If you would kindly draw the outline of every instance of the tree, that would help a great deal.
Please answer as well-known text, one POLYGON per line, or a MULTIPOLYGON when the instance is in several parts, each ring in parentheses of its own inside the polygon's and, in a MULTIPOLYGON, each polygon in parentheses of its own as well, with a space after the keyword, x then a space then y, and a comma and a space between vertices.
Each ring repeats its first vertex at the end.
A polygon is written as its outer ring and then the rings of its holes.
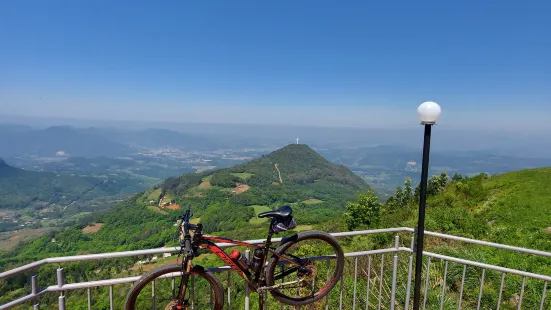
POLYGON ((463 180, 464 177, 459 173, 455 173, 452 178, 453 183, 454 182, 458 182, 462 180, 463 180))
POLYGON ((441 189, 445 187, 449 181, 449 177, 446 171, 447 170, 443 170, 439 176, 438 179, 440 184, 439 185, 439 189, 441 189))
POLYGON ((411 178, 408 177, 404 183, 404 187, 397 187, 397 188, 393 196, 389 197, 385 205, 387 210, 392 210, 400 208, 406 208, 414 198, 414 195, 411 178))
POLYGON ((402 191, 402 196, 407 206, 407 203, 413 199, 413 194, 412 179, 409 177, 405 180, 404 187, 402 191))
POLYGON ((371 189, 359 195, 355 201, 346 203, 346 213, 344 214, 348 229, 352 230, 362 225, 371 225, 378 222, 380 214, 381 204, 380 199, 372 189, 371 189))
POLYGON ((449 178, 446 171, 444 170, 443 170, 440 175, 435 175, 430 178, 428 182, 427 193, 429 195, 433 196, 439 193, 441 189, 443 189, 447 184, 449 180, 449 178))

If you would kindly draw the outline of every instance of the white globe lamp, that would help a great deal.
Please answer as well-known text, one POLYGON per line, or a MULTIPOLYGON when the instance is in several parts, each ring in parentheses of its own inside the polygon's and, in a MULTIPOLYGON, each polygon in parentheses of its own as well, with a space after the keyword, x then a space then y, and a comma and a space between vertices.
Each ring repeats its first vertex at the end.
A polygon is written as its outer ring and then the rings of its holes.
POLYGON ((432 125, 436 123, 441 114, 441 109, 439 105, 435 102, 429 101, 423 103, 418 107, 417 111, 419 115, 422 124, 425 125, 432 125))

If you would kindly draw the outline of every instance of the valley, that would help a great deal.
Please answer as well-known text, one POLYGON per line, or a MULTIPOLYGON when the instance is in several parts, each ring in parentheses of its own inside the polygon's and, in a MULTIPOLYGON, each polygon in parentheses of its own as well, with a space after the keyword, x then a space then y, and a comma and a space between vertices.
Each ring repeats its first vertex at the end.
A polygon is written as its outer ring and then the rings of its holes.
MULTIPOLYGON (((190 204, 194 214, 193 223, 203 222, 205 232, 237 239, 256 239, 265 237, 268 222, 264 219, 258 219, 256 215, 284 204, 291 204, 298 226, 284 235, 304 230, 319 229, 330 232, 395 227, 412 227, 416 224, 419 189, 415 184, 407 183, 398 189, 386 200, 381 200, 365 181, 343 166, 329 162, 306 145, 290 145, 253 160, 235 166, 168 178, 164 182, 137 194, 94 217, 94 221, 81 223, 55 231, 47 230, 24 230, 29 236, 38 233, 43 235, 25 241, 24 246, 9 246, 10 252, 0 253, 0 268, 9 269, 29 261, 46 257, 173 246, 178 243, 175 232, 176 218, 181 214, 181 206, 190 204), (243 185, 249 188, 245 191, 236 190, 243 185), (277 171, 276 163, 280 171, 283 184, 277 171)), ((548 229, 551 214, 548 210, 551 176, 549 167, 517 171, 493 176, 480 174, 468 177, 456 174, 452 177, 444 172, 433 175, 429 181, 426 224, 428 230, 547 251, 551 251, 548 229)), ((67 268, 69 280, 83 277, 92 280, 115 274, 126 275, 138 274, 167 262, 174 261, 174 257, 160 257, 124 258, 99 262, 83 262, 67 268)), ((497 264, 510 268, 521 268, 543 274, 551 272, 547 264, 534 257, 520 263, 513 253, 506 255, 474 246, 453 247, 453 242, 432 242, 428 239, 427 250, 439 253, 453 253, 459 257, 497 264)), ((367 243, 371 249, 391 246, 393 237, 384 237, 360 236, 339 240, 346 251, 364 250, 367 243)), ((206 266, 220 266, 221 262, 211 255, 203 255, 196 261, 206 266)), ((77 294, 70 301, 75 306, 86 301, 77 294)), ((12 296, 9 286, 2 292, 7 300, 12 296)), ((465 304, 476 304, 476 300, 466 296, 465 304)), ((487 285, 496 285, 494 278, 487 278, 487 285)), ((101 301, 106 293, 97 292, 96 298, 101 301)), ((528 298, 524 301, 530 305, 539 302, 528 298)), ((475 289, 476 284, 468 282, 469 289, 475 289)), ((43 299, 44 305, 49 303, 49 299, 43 299)))
MULTIPOLYGON (((192 197, 201 197, 209 194, 208 188, 216 192, 242 194, 246 197, 258 191, 249 183, 258 177, 252 172, 235 171, 229 176, 221 176, 213 181, 209 171, 230 167, 258 158, 278 148, 271 139, 260 143, 253 139, 249 145, 209 135, 187 134, 174 131, 157 129, 141 130, 125 130, 102 128, 80 128, 61 126, 39 130, 23 126, 0 126, 3 139, 26 139, 27 143, 21 143, 13 147, 0 146, 0 155, 10 167, 17 167, 27 181, 4 186, 0 195, 0 230, 6 239, 25 240, 18 235, 26 235, 28 230, 44 228, 56 229, 93 222, 98 215, 139 192, 146 191, 172 177, 187 173, 206 175, 202 184, 184 195, 192 197), (233 188, 224 187, 224 178, 232 182, 232 178, 239 180, 233 188), (95 143, 96 147, 92 153, 87 145, 95 143), (229 142, 236 144, 229 148, 229 142)), ((414 149, 399 146, 345 147, 329 147, 317 144, 313 149, 333 162, 345 165, 362 178, 384 199, 391 197, 398 186, 402 185, 409 176, 416 185, 419 175, 420 153, 414 149)), ((524 158, 475 152, 452 153, 435 151, 431 163, 431 174, 437 174, 444 170, 451 174, 475 175, 479 173, 497 174, 514 170, 551 165, 551 160, 542 158, 524 158)), ((275 163, 269 168, 277 174, 272 183, 285 185, 285 180, 289 175, 275 163)), ((301 205, 307 205, 326 200, 306 196, 301 205)), ((162 206, 148 206, 160 212, 167 213, 162 206)))

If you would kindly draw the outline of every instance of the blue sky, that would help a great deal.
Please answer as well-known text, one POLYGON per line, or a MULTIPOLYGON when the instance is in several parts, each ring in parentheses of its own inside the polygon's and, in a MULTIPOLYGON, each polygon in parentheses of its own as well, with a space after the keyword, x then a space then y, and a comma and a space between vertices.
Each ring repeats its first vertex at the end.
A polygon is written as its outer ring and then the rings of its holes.
POLYGON ((0 3, 0 105, 4 114, 126 120, 164 119, 174 121, 273 123, 338 126, 399 127, 417 124, 415 108, 423 101, 432 100, 441 103, 444 112, 441 124, 454 128, 469 126, 498 130, 516 130, 521 126, 533 130, 551 129, 551 37, 551 1, 402 1, 180 1, 111 1, 5 0, 0 3))

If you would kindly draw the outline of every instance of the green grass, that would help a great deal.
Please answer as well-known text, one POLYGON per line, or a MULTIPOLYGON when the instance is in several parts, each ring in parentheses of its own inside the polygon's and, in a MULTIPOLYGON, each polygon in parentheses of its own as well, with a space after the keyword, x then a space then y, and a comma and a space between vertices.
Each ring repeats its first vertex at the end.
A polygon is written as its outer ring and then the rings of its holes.
POLYGON ((249 220, 249 223, 253 225, 261 224, 267 222, 267 221, 269 219, 263 218, 254 217, 249 220))
POLYGON ((155 200, 153 201, 158 202, 159 200, 159 198, 162 192, 162 189, 159 189, 152 191, 150 195, 146 198, 146 202, 149 202, 151 200, 155 200))
POLYGON ((490 178, 485 185, 491 192, 491 199, 488 199, 486 205, 480 205, 476 207, 489 219, 494 219, 494 225, 507 226, 524 230, 524 234, 529 234, 535 231, 540 231, 551 226, 551 188, 551 168, 540 168, 513 172, 490 178))
POLYGON ((266 218, 258 218, 257 215, 263 212, 270 211, 272 210, 267 206, 263 205, 253 205, 252 207, 254 208, 255 216, 249 220, 249 223, 254 225, 261 224, 267 221, 269 220, 266 218))
POLYGON ((231 173, 231 175, 241 178, 243 180, 245 180, 249 178, 255 174, 249 173, 231 173))
POLYGON ((204 182, 211 181, 211 180, 213 176, 212 174, 210 175, 209 175, 205 177, 202 178, 202 182, 204 182))
POLYGON ((306 231, 314 229, 312 225, 298 225, 293 229, 298 232, 302 231, 306 231))
POLYGON ((316 199, 309 199, 302 202, 306 204, 308 205, 317 204, 324 202, 322 200, 316 199))
POLYGON ((258 215, 260 213, 270 211, 272 210, 267 206, 263 205, 255 205, 251 207, 253 207, 255 212, 255 215, 258 215))

